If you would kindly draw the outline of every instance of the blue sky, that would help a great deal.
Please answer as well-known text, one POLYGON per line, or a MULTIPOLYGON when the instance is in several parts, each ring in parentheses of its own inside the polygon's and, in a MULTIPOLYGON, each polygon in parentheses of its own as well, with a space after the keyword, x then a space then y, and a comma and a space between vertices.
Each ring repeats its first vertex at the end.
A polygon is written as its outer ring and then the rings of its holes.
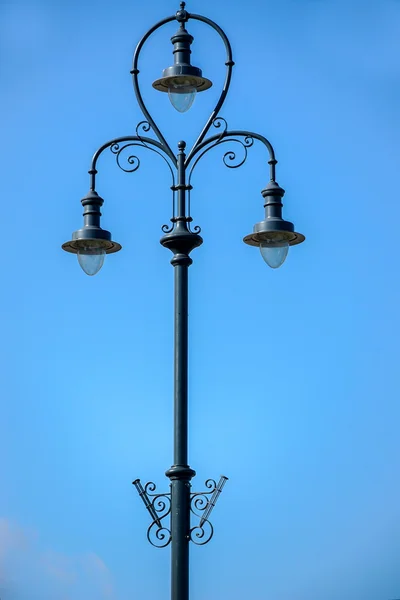
MULTIPOLYGON (((208 153, 193 176, 192 215, 203 231, 204 246, 194 251, 190 277, 190 463, 197 472, 192 488, 202 490, 204 480, 225 473, 230 479, 212 516, 216 534, 209 546, 192 549, 191 576, 192 600, 209 598, 294 600, 387 600, 400 597, 400 466, 398 354, 400 292, 396 230, 399 213, 400 2, 313 0, 189 2, 188 10, 215 19, 230 37, 236 64, 230 94, 221 113, 232 129, 251 129, 269 137, 278 157, 277 179, 286 191, 284 213, 308 239, 291 250, 282 269, 270 270, 257 252, 240 241, 263 216, 261 191, 268 179, 265 150, 255 143, 244 166, 234 172, 223 167, 221 148, 208 153)), ((134 46, 149 26, 178 8, 173 2, 25 2, 4 0, 0 7, 0 147, 3 253, 0 305, 2 340, 2 410, 0 446, 3 459, 0 504, 0 581, 4 600, 163 599, 169 597, 169 550, 154 550, 146 541, 148 517, 130 482, 137 477, 155 481, 161 491, 168 488, 164 472, 172 462, 172 271, 169 253, 159 245, 160 228, 172 216, 168 171, 156 155, 142 153, 140 170, 129 176, 118 170, 110 154, 99 162, 98 191, 105 199, 102 223, 123 246, 123 252, 107 257, 102 271, 92 279, 83 274, 75 258, 61 251, 61 245, 82 224, 80 200, 88 190, 87 171, 92 153, 108 139, 133 133, 142 116, 136 104, 129 73, 134 46)), ((179 114, 149 85, 171 61, 173 25, 158 32, 144 50, 141 70, 144 99, 173 148, 181 138, 193 142, 212 108, 224 77, 224 51, 216 36, 199 23, 188 24, 194 37, 193 60, 215 84, 209 92, 199 95, 189 113, 179 114)))

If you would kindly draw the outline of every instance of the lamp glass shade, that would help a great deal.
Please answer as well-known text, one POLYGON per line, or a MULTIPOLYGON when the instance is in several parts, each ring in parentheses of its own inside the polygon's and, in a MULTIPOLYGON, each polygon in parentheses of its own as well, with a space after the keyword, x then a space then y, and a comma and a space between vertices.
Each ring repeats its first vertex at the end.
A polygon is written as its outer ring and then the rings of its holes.
POLYGON ((81 267, 86 274, 90 276, 94 276, 100 270, 103 265, 106 252, 104 247, 100 246, 96 247, 93 243, 89 245, 83 246, 78 250, 77 255, 78 261, 81 267))
POLYGON ((183 113, 189 110, 193 103, 196 95, 197 90, 195 86, 191 85, 188 81, 184 79, 181 83, 175 83, 171 84, 168 88, 168 95, 172 105, 179 112, 183 113))
POLYGON ((263 259, 271 268, 275 269, 280 267, 284 262, 287 256, 289 248, 289 244, 288 241, 282 241, 278 242, 274 241, 265 241, 260 243, 260 251, 263 259))

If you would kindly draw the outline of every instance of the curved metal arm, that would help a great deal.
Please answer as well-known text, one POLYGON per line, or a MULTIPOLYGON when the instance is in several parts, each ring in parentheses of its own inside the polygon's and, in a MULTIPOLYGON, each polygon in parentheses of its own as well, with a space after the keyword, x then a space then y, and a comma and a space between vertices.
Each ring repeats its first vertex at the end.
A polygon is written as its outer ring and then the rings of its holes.
MULTIPOLYGON (((224 161, 226 165, 233 168, 242 165, 247 155, 247 148, 253 144, 254 139, 261 141, 266 147, 269 153, 269 160, 271 180, 275 180, 275 166, 277 162, 272 145, 266 138, 258 133, 240 130, 228 131, 226 121, 218 114, 226 98, 230 85, 233 65, 232 52, 229 40, 220 26, 210 19, 201 15, 191 14, 185 11, 184 22, 192 19, 202 22, 211 27, 217 32, 224 43, 226 51, 226 77, 220 96, 212 112, 195 143, 186 157, 184 164, 185 171, 196 156, 190 171, 189 180, 195 167, 204 154, 217 145, 230 141, 241 143, 245 151, 245 158, 238 164, 227 164, 235 158, 235 152, 227 152, 224 156, 224 161), (204 140, 212 124, 218 129, 223 121, 224 125, 223 131, 204 140), (244 138, 244 142, 240 142, 237 137, 244 138)), ((141 94, 138 79, 138 59, 143 46, 149 37, 158 29, 168 23, 176 20, 180 21, 179 12, 160 21, 149 29, 139 42, 134 52, 132 73, 134 89, 137 101, 147 120, 138 124, 136 130, 137 136, 125 136, 111 140, 99 148, 93 157, 89 173, 91 177, 91 190, 95 189, 96 164, 99 157, 105 149, 110 148, 117 157, 117 163, 124 170, 131 172, 136 170, 141 162, 134 156, 128 157, 128 163, 131 168, 124 169, 119 162, 120 153, 128 147, 136 145, 147 148, 159 154, 166 162, 171 172, 174 189, 175 185, 174 172, 171 163, 178 170, 178 161, 145 105, 141 94), (139 135, 138 129, 141 125, 146 133, 152 128, 159 141, 148 137, 139 135), (126 145, 120 147, 121 142, 126 145)))
POLYGON ((133 60, 133 66, 131 72, 133 79, 133 85, 137 101, 146 119, 150 124, 158 139, 163 150, 176 165, 176 159, 174 154, 155 122, 144 103, 139 87, 138 76, 139 72, 138 65, 138 60, 142 47, 151 34, 163 25, 176 19, 175 14, 160 21, 151 28, 142 38, 138 44, 134 53, 133 60))
MULTIPOLYGON (((221 94, 216 105, 207 121, 194 145, 187 156, 189 162, 198 145, 202 142, 215 118, 218 114, 224 102, 229 89, 234 62, 232 58, 232 49, 228 38, 220 26, 210 19, 201 15, 187 13, 187 20, 192 19, 200 21, 212 27, 219 35, 223 41, 226 49, 226 60, 225 64, 227 68, 225 80, 221 94)), ((162 145, 164 150, 172 160, 176 159, 170 147, 149 112, 143 100, 140 90, 138 79, 139 70, 138 67, 138 61, 140 53, 144 44, 151 35, 158 29, 164 25, 176 19, 176 15, 165 18, 160 21, 151 28, 141 39, 136 48, 133 59, 133 66, 131 71, 133 78, 134 91, 139 105, 143 113, 150 124, 156 135, 162 145)))
POLYGON ((232 69, 235 64, 232 57, 232 49, 229 40, 223 30, 213 21, 206 17, 195 14, 188 14, 189 18, 197 20, 205 23, 212 27, 219 34, 223 41, 226 49, 226 54, 227 56, 225 64, 227 68, 225 80, 221 94, 217 103, 199 136, 189 153, 185 162, 185 166, 188 165, 195 153, 197 153, 199 147, 218 114, 222 106, 223 105, 229 89, 232 73, 232 69))
MULTIPOLYGON (((194 168, 204 154, 209 150, 223 142, 232 141, 238 141, 233 138, 240 137, 246 139, 244 141, 257 139, 265 145, 268 151, 270 158, 268 162, 270 166, 270 176, 271 180, 275 180, 275 166, 277 163, 272 145, 269 140, 260 134, 253 132, 241 130, 228 130, 225 128, 222 132, 208 138, 196 146, 191 156, 186 159, 185 167, 188 167, 191 160, 200 152, 201 152, 200 156, 198 157, 192 167, 190 174, 192 173, 194 168)), ((213 120, 213 126, 220 127, 220 120, 226 122, 225 120, 220 117, 213 120)), ((252 142, 245 143, 245 147, 251 146, 252 142)))
MULTIPOLYGON (((175 179, 173 170, 168 160, 165 155, 166 151, 165 147, 158 141, 148 137, 139 135, 134 136, 125 136, 113 139, 104 144, 97 150, 93 156, 89 172, 91 179, 90 189, 95 191, 95 177, 97 173, 97 169, 96 168, 98 159, 103 152, 108 148, 116 147, 119 152, 119 144, 128 142, 128 145, 137 145, 155 152, 163 158, 167 164, 171 172, 173 185, 175 185, 175 179)), ((172 160, 175 167, 177 165, 175 155, 172 155, 172 160)), ((144 123, 139 123, 138 127, 144 123)), ((123 150, 126 146, 120 149, 123 150)), ((166 155, 171 158, 169 154, 166 155)), ((114 152, 115 155, 118 152, 114 152)))

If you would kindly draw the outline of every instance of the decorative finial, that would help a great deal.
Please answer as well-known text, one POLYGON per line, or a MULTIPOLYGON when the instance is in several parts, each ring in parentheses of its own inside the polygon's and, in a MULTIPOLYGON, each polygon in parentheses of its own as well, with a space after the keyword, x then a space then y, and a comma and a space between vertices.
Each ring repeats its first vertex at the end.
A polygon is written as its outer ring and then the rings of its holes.
POLYGON ((185 9, 186 4, 185 2, 181 2, 180 5, 180 9, 177 11, 176 16, 177 21, 182 25, 182 23, 184 23, 188 20, 189 16, 186 10, 185 9))

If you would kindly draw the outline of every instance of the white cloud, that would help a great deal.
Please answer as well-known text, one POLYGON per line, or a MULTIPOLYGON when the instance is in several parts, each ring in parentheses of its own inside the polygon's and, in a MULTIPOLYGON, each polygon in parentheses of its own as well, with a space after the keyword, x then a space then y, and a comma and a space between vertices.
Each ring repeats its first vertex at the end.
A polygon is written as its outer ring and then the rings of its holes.
POLYGON ((10 591, 15 599, 28 597, 32 600, 85 600, 90 596, 99 600, 112 600, 114 596, 111 573, 102 559, 93 552, 88 552, 71 555, 64 554, 53 549, 43 549, 39 536, 33 532, 22 528, 4 518, 0 518, 0 588, 10 591))

